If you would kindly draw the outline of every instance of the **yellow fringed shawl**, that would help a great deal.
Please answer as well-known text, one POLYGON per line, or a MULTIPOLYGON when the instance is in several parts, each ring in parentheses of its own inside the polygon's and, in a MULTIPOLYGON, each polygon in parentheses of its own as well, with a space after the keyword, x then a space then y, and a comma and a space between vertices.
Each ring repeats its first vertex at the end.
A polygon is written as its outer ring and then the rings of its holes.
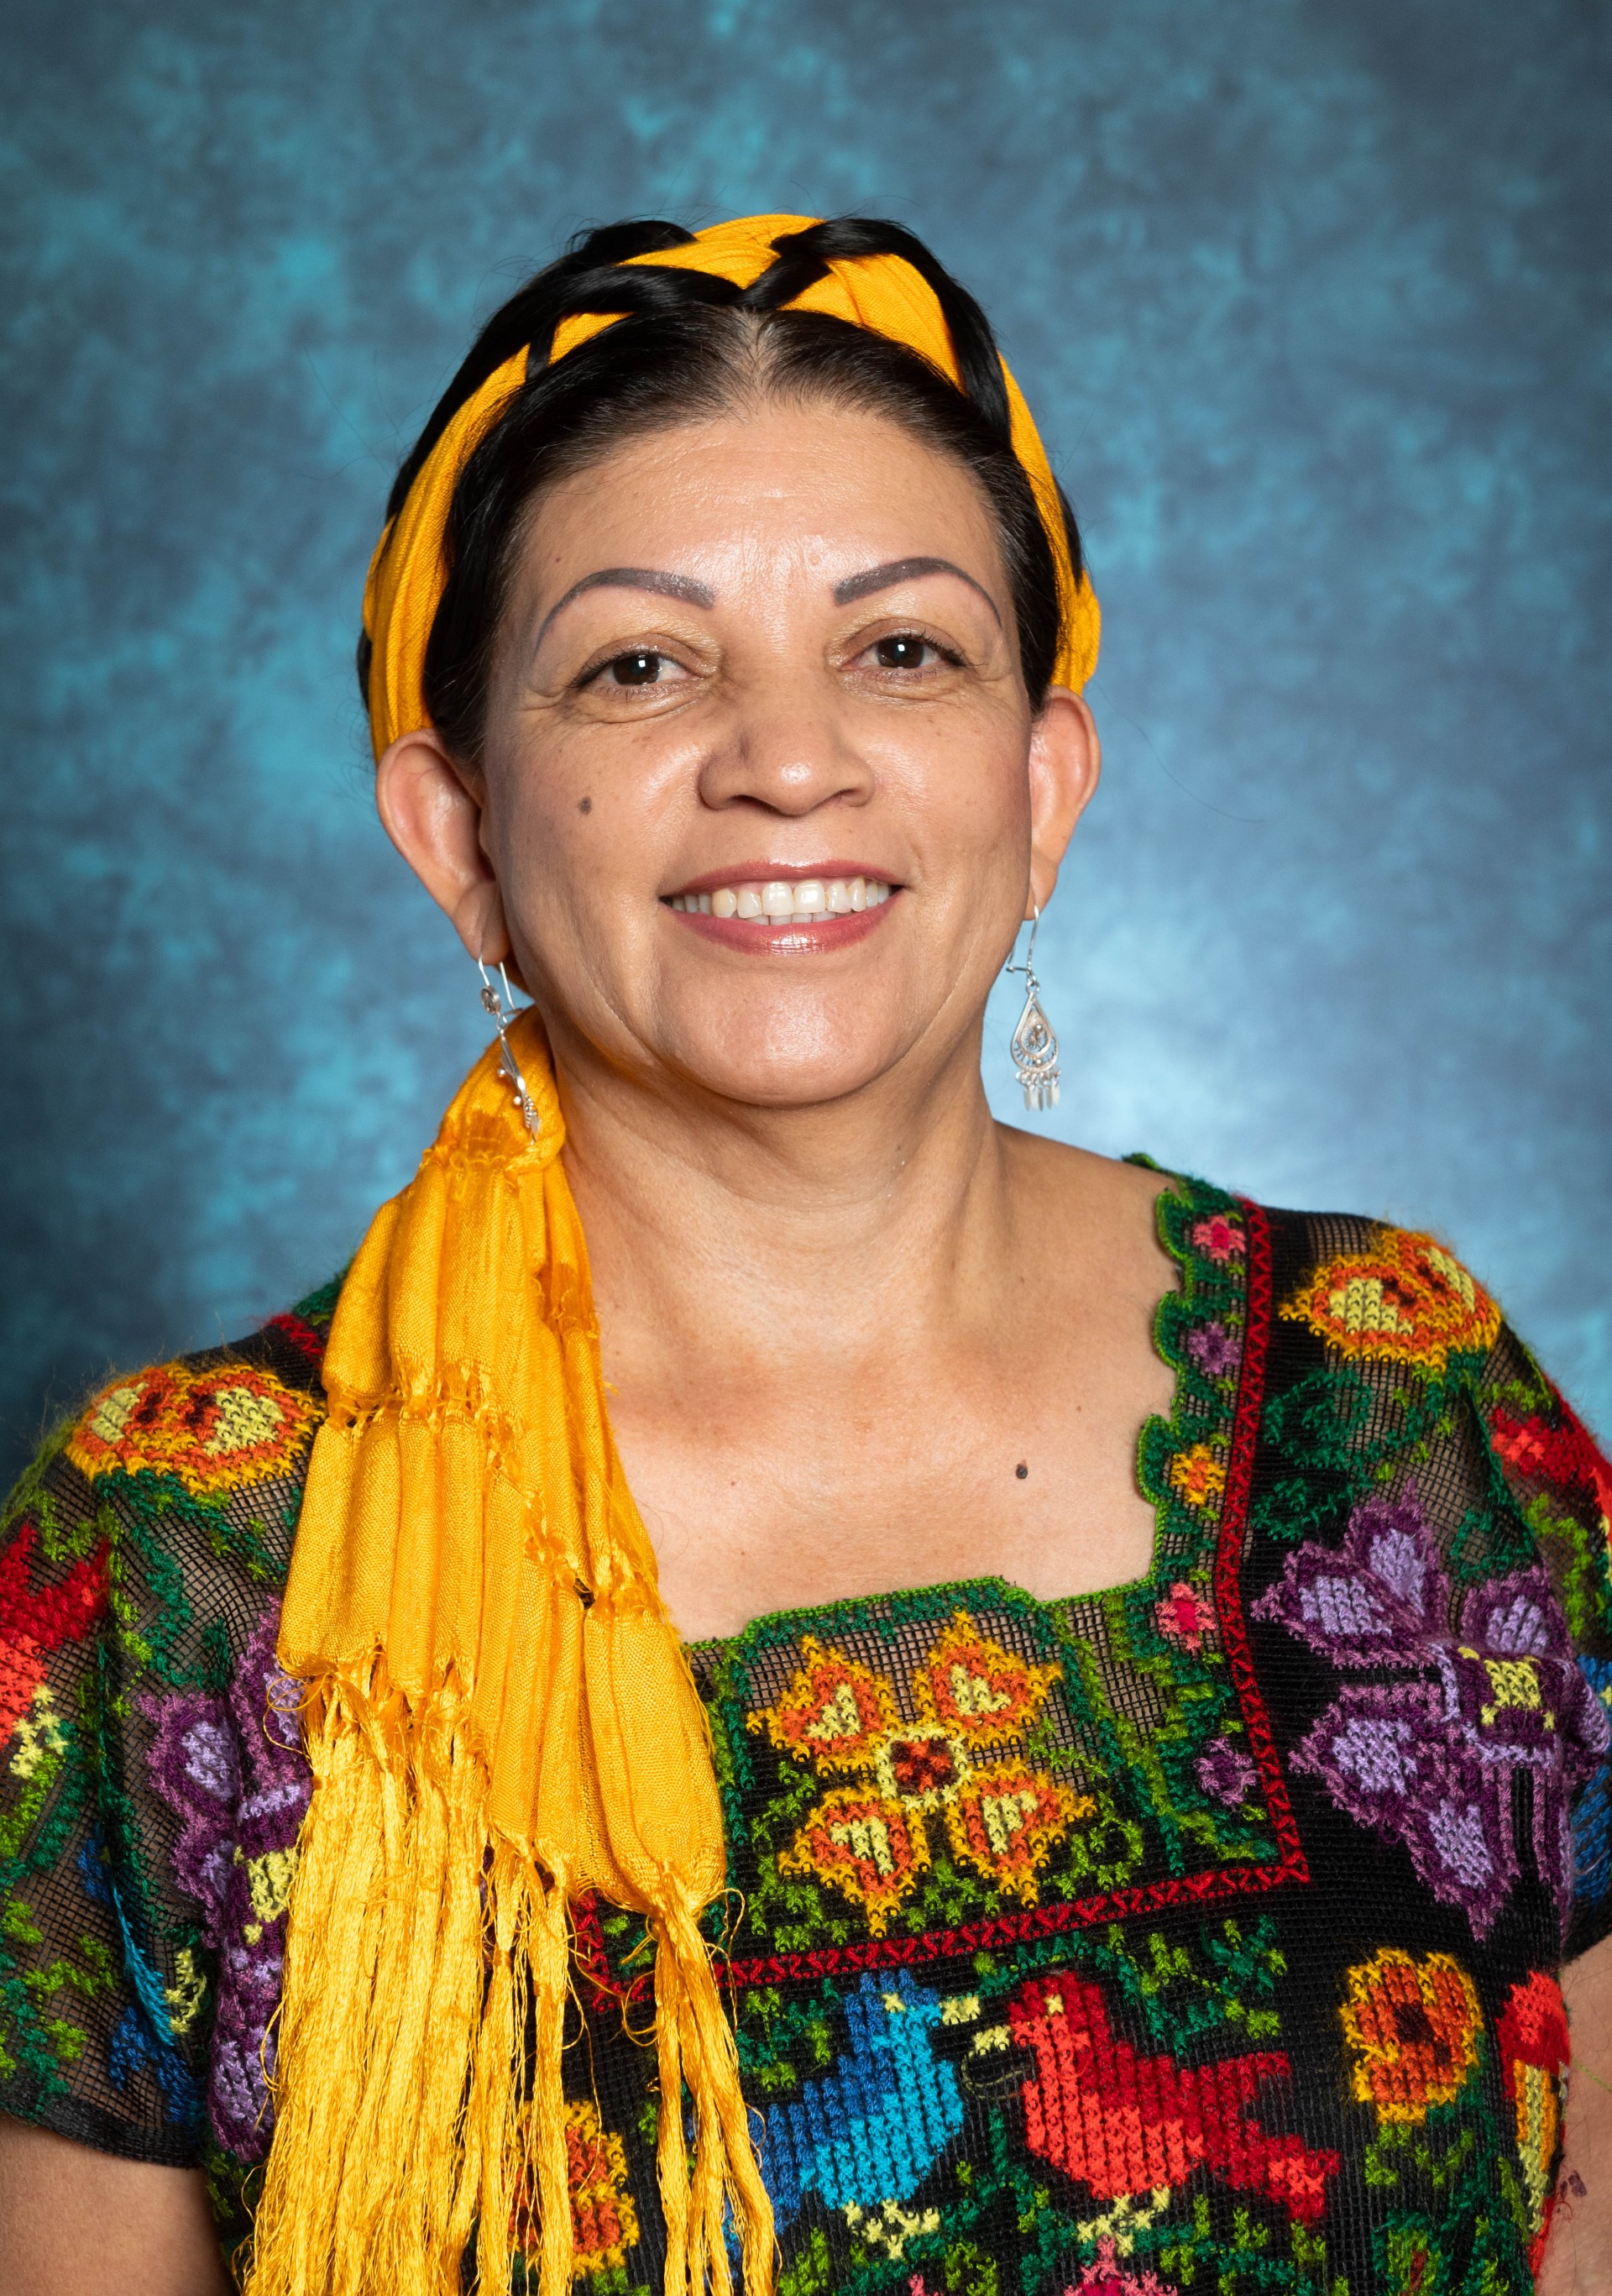
MULTIPOLYGON (((585 1245, 561 1158, 564 1128, 541 1029, 528 1013, 511 1039, 541 1123, 532 1139, 492 1046, 458 1092, 413 1183, 377 1215, 343 1288, 324 1364, 329 1414, 315 1440, 285 1598, 278 1656, 307 1687, 307 1738, 315 1780, 292 1892, 274 2082, 278 2119, 257 2217, 249 2296, 454 2296, 473 2234, 482 2296, 507 2296, 519 2218, 536 2207, 543 2296, 569 2296, 574 2257, 561 2076, 572 1895, 590 1890, 645 1917, 654 1939, 659 2185, 667 2234, 666 2296, 732 2289, 724 2219, 737 2232, 746 2296, 767 2296, 773 2285, 773 2226, 700 1915, 725 1886, 724 1840, 705 1718, 610 1433, 585 1245)), ((498 369, 448 422, 377 549, 365 594, 374 747, 430 723, 421 685, 425 649, 444 584, 444 527, 459 472, 528 371, 524 350, 498 369)), ((836 263, 798 302, 906 341, 955 379, 955 360, 935 293, 902 259, 883 255, 836 263)), ((1073 571, 1046 455, 1006 367, 1014 439, 1051 541, 1066 612, 1058 681, 1079 688, 1097 657, 1097 601, 1073 571)), ((704 267, 747 286, 773 258, 772 240, 808 219, 769 216, 722 226, 648 261, 704 267)), ((551 350, 557 358, 612 320, 593 315, 565 321, 551 350)))
POLYGON ((444 2296, 478 2221, 479 2288, 505 2292, 518 2194, 536 2194, 544 2296, 569 2289, 572 2240, 560 2076, 571 1895, 591 1889, 648 1917, 654 1937, 661 2095, 693 2098, 696 2141, 691 2177, 680 2108, 660 2112, 659 2169, 668 2233, 667 2288, 729 2284, 723 2213, 732 2202, 749 2290, 770 2285, 772 2226, 740 2095, 735 2049, 698 1919, 725 1883, 723 1830, 706 1724, 608 1428, 585 1248, 561 1155, 565 1132, 540 1027, 528 1013, 511 1036, 542 1127, 531 1139, 492 1046, 456 1095, 413 1183, 376 1218, 342 1290, 323 1365, 329 1414, 315 1440, 280 1630, 281 1663, 313 1685, 307 1727, 315 1791, 299 1848, 277 2048, 278 2124, 257 2220, 253 2296, 353 2291, 444 2296), (532 2092, 524 2094, 517 2051, 529 2013, 536 2034, 532 2092))

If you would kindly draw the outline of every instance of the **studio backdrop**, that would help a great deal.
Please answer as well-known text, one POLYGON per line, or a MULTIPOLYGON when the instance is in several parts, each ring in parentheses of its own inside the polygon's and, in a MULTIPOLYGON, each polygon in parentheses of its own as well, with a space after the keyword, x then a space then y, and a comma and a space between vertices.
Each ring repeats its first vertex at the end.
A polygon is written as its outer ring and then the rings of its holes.
MULTIPOLYGON (((404 1182, 485 1029, 471 968, 376 825, 351 659, 363 575, 392 472, 482 317, 581 225, 650 213, 696 226, 737 211, 875 212, 910 222, 986 305, 1079 512, 1106 618, 1095 704, 1109 766, 1042 932, 1037 964, 1066 1057, 1057 1131, 1109 1152, 1135 1149, 1269 1201, 1362 1210, 1436 1229, 1477 1268, 1601 1432, 1612 1431, 1609 659, 1608 12, 1567 0, 1252 0, 1245 6, 1084 0, 11 0, 4 28, 4 962, 1 1441, 14 1471, 48 1419, 110 1370, 239 1332, 341 1267, 378 1201, 404 1182)), ((995 1105, 1018 1116, 1005 1049, 1018 1000, 1004 984, 986 1049, 995 1105)))

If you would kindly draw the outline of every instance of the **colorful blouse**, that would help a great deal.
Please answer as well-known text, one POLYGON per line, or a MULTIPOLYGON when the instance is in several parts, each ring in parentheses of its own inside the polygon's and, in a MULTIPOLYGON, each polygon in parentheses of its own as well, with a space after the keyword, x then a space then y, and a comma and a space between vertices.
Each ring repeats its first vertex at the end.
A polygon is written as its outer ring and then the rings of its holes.
MULTIPOLYGON (((1181 1272, 1157 1319, 1175 1403, 1141 1431, 1137 1473, 1158 1517, 1150 1575, 1107 1592, 1047 1603, 990 1578, 761 1618, 733 1640, 694 1648, 727 1816, 732 1897, 711 1918, 728 1948, 732 2006, 780 2238, 780 2296, 1428 2295, 1528 2288, 1553 2202, 1568 2045, 1557 1971, 1612 1928, 1610 1469, 1471 1276, 1433 1239, 1346 1218, 1272 1212, 1187 1181, 1160 1198, 1160 1232, 1181 1272)), ((246 1341, 117 1381, 45 1455, 13 1496, 0 1558, 0 2107, 96 2148, 206 2170, 226 2251, 241 2242, 274 2120, 265 2079, 307 1771, 274 1628, 313 1429, 333 1286, 246 1341)), ((640 1926, 608 1903, 577 1906, 577 2017, 587 2045, 567 2051, 577 2271, 585 2296, 659 2291, 662 2250, 653 2161, 658 2099, 640 1926)))

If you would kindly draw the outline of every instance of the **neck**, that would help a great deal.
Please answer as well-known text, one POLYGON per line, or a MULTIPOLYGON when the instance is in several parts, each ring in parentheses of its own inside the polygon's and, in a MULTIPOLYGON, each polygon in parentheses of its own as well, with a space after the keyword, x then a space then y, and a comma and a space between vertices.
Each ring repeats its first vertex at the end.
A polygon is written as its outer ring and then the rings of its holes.
POLYGON ((853 1363, 865 1348, 883 1351, 987 1317, 1012 1282, 1012 1208, 1008 1152, 984 1097, 978 1030, 927 1078, 886 1076, 866 1089, 822 1105, 781 1109, 749 1107, 623 1077, 561 1038, 554 1049, 566 1121, 568 1171, 586 1231, 608 1364, 674 1352, 683 1360, 773 1361, 830 1350, 853 1363))

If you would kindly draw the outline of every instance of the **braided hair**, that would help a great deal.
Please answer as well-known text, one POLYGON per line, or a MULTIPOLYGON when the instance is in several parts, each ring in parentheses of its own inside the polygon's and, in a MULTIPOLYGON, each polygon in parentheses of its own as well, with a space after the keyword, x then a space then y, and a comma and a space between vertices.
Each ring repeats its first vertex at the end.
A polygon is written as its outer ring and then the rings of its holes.
MULTIPOLYGON (((396 477, 388 508, 393 517, 453 415, 503 364, 528 345, 528 377, 466 463, 454 492, 444 539, 447 578, 424 657, 424 693, 432 720, 453 754, 472 767, 479 761, 493 654, 528 505, 545 489, 598 463, 629 438, 717 415, 754 396, 826 403, 885 417, 967 471, 981 488, 992 514, 1012 598, 1022 676, 1033 708, 1042 705, 1058 658, 1061 606, 1054 561, 1029 482, 1011 445, 1010 409, 994 333, 978 303, 904 226, 874 218, 840 217, 778 236, 773 263, 747 288, 700 269, 626 261, 687 244, 694 234, 663 220, 627 221, 582 234, 563 256, 536 274, 488 320, 396 477), (934 291, 949 332, 961 388, 915 350, 835 316, 784 308, 826 275, 830 262, 873 255, 903 258, 934 291), (618 314, 618 321, 551 365, 551 346, 561 321, 584 314, 618 314)), ((1075 577, 1083 564, 1074 513, 1058 490, 1075 577)), ((361 693, 368 699, 371 642, 361 636, 356 659, 361 693)))

